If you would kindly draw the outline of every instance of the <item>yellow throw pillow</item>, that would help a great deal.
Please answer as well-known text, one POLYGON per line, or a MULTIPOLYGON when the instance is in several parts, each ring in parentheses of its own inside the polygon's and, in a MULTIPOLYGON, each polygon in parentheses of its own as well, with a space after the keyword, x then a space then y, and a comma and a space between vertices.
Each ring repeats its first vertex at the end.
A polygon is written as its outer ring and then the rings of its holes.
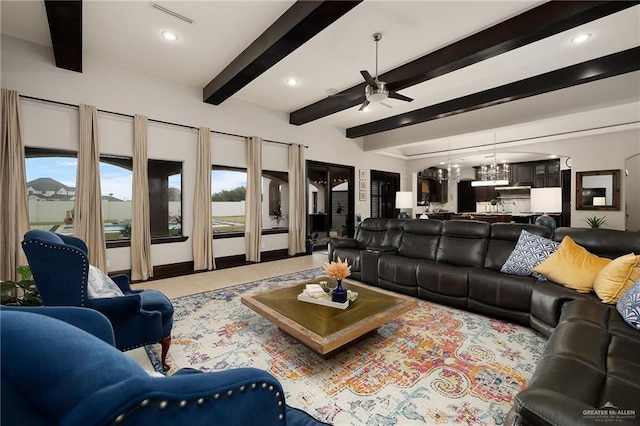
POLYGON ((569 236, 565 236, 562 241, 556 252, 549 257, 539 265, 532 269, 532 272, 536 272, 557 283, 573 289, 580 293, 588 293, 592 291, 595 279, 599 272, 612 261, 611 259, 601 258, 589 252, 584 248, 573 241, 569 236))
POLYGON ((640 257, 631 253, 615 259, 601 270, 597 276, 594 283, 594 290, 603 303, 617 303, 620 298, 633 284, 640 276, 640 257))

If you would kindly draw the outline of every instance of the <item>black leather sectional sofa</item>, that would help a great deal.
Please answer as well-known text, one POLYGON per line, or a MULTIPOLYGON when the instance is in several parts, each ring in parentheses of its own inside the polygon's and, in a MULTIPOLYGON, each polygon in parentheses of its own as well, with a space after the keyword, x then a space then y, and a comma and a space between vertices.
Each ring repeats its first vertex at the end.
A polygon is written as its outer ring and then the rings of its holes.
MULTIPOLYGON (((549 237, 549 230, 542 226, 459 220, 442 221, 430 220, 370 219, 362 221, 353 239, 332 239, 329 245, 329 260, 346 259, 352 267, 352 278, 382 288, 529 326, 550 337, 543 356, 527 388, 514 397, 514 406, 507 418, 507 424, 538 425, 565 425, 594 424, 616 413, 612 406, 619 408, 616 424, 640 424, 640 331, 633 329, 623 321, 614 306, 601 303, 595 294, 582 294, 552 282, 505 274, 499 271, 514 248, 522 229, 539 236, 549 237), (637 412, 633 418, 629 410, 637 412)), ((613 258, 633 252, 640 255, 640 233, 601 229, 558 228, 552 238, 559 242, 566 235, 595 255, 613 258)))

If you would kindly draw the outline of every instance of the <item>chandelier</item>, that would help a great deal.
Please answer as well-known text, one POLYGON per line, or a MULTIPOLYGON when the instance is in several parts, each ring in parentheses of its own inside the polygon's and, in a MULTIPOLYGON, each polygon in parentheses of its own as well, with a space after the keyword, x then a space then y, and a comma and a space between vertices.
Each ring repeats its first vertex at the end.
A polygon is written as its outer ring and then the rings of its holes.
POLYGON ((487 165, 482 165, 478 171, 478 176, 480 180, 485 181, 507 181, 506 183, 507 185, 510 178, 510 168, 508 164, 504 164, 500 165, 497 161, 496 149, 495 134, 494 135, 494 150, 491 164, 487 165))
POLYGON ((447 172, 445 176, 443 169, 439 168, 438 171, 438 183, 442 183, 444 181, 448 181, 448 185, 451 186, 451 181, 455 179, 458 183, 460 180, 460 168, 459 166, 452 166, 451 161, 451 155, 450 142, 449 140, 448 161, 446 170, 447 172), (455 177, 452 173, 455 167, 455 177))

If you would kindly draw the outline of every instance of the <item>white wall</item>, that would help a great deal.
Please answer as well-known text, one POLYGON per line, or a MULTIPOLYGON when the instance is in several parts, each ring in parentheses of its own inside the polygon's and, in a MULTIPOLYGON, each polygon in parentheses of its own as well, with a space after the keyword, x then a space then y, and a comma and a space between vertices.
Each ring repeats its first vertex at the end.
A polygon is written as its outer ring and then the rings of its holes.
MULTIPOLYGON (((74 104, 87 103, 100 109, 128 114, 143 114, 150 118, 247 136, 254 135, 267 139, 308 145, 305 155, 307 159, 353 166, 357 169, 374 169, 405 174, 405 161, 362 151, 362 139, 353 140, 344 137, 344 130, 318 123, 295 126, 288 124, 288 114, 230 98, 218 107, 202 102, 202 88, 188 86, 137 73, 109 64, 101 63, 85 54, 84 73, 78 73, 55 68, 52 49, 2 35, 1 56, 2 88, 17 90, 20 94, 74 104)), ((190 237, 193 223, 193 199, 194 195, 197 133, 193 130, 149 122, 148 134, 148 158, 182 162, 183 234, 190 237)), ((77 109, 34 101, 22 100, 24 145, 77 151, 78 131, 77 109)), ((132 156, 132 120, 108 114, 99 114, 100 153, 127 156, 132 156)), ((246 164, 245 145, 242 139, 213 134, 212 139, 212 164, 242 167, 246 164)), ((190 238, 183 243, 152 245, 152 260, 155 266, 193 260, 190 238)), ((287 171, 287 146, 265 143, 263 147, 263 169, 287 171)), ((214 256, 225 256, 245 253, 243 237, 214 241, 214 256)), ((130 248, 108 249, 109 270, 130 269, 130 248)), ((287 234, 263 236, 264 250, 287 248, 287 234)), ((370 215, 369 201, 361 202, 355 199, 356 211, 364 218, 370 215)))

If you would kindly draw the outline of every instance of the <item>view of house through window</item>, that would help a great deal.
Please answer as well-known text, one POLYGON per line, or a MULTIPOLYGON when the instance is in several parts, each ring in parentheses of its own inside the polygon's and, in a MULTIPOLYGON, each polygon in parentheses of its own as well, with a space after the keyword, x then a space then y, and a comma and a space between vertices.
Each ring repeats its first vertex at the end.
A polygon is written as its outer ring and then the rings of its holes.
MULTIPOLYGON (((77 167, 76 153, 27 148, 26 155, 27 193, 30 227, 34 229, 45 229, 72 236, 76 190, 75 186, 77 167)), ((132 159, 103 156, 100 163, 100 171, 105 239, 109 241, 129 240, 131 235, 132 199, 132 159)), ((182 163, 156 160, 148 160, 151 237, 181 236, 181 175, 182 163)))
MULTIPOLYGON (((212 169, 212 222, 214 234, 235 233, 244 233, 245 222, 245 200, 247 176, 245 169, 241 169, 215 166, 212 169)), ((262 180, 262 187, 263 201, 262 208, 263 216, 262 221, 263 229, 288 228, 288 185, 288 172, 263 171, 262 180)))

